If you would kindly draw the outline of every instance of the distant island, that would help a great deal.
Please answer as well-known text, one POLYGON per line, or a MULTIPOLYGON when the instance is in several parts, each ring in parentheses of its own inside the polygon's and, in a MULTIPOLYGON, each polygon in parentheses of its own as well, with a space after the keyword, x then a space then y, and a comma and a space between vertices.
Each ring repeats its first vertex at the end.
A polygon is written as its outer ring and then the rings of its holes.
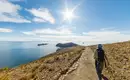
POLYGON ((56 44, 56 47, 60 47, 55 51, 57 51, 67 48, 77 46, 79 45, 71 42, 68 43, 60 43, 56 44))
POLYGON ((65 48, 70 47, 77 46, 79 45, 71 42, 67 43, 60 43, 56 44, 56 47, 65 48))
POLYGON ((38 44, 38 46, 48 45, 48 43, 40 43, 42 44, 38 44))

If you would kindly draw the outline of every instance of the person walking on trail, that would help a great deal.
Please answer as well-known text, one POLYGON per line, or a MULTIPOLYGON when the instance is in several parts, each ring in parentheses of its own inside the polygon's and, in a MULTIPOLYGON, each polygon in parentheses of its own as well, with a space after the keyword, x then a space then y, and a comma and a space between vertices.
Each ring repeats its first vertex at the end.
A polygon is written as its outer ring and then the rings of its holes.
POLYGON ((103 47, 102 44, 98 44, 97 48, 94 54, 95 64, 96 71, 98 76, 99 80, 102 80, 102 71, 105 63, 105 68, 106 66, 106 59, 108 63, 108 60, 106 56, 102 47, 103 47))

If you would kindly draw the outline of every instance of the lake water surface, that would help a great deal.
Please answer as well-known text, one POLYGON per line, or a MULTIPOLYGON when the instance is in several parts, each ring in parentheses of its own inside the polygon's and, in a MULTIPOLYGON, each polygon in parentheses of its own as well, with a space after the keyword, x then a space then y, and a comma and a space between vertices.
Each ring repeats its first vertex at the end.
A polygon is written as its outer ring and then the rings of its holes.
POLYGON ((21 64, 24 64, 37 59, 44 56, 48 54, 56 51, 57 50, 56 43, 50 43, 47 45, 41 46, 37 46, 38 43, 43 43, 41 42, 0 42, 0 68, 5 67, 13 67, 17 66, 21 64))

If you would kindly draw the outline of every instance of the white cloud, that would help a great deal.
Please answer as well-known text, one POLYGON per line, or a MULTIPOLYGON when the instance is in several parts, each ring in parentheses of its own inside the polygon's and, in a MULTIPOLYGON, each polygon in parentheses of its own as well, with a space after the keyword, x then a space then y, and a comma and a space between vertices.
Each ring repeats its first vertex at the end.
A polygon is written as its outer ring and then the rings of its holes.
POLYGON ((25 9, 28 11, 37 18, 34 18, 33 22, 34 21, 39 22, 37 21, 42 22, 46 22, 44 21, 49 22, 52 24, 56 23, 55 22, 55 20, 50 12, 47 8, 41 8, 37 9, 34 8, 30 9, 25 9))
POLYGON ((30 37, 20 36, 15 37, 17 36, 10 36, 6 37, 2 36, 0 37, 0 41, 41 41, 42 39, 41 38, 33 37, 34 38, 30 37))
POLYGON ((5 28, 0 28, 0 32, 12 32, 13 30, 5 28))
MULTIPOLYGON (((27 0, 8 0, 6 1, 17 2, 23 2, 27 0)), ((3 0, 3 1, 4 1, 5 0, 3 0)))
POLYGON ((39 29, 32 31, 26 32, 28 33, 23 32, 24 34, 29 35, 34 35, 39 37, 44 40, 47 39, 45 40, 53 41, 51 40, 58 41, 66 41, 81 42, 87 42, 85 43, 90 44, 91 42, 91 44, 106 43, 118 42, 122 41, 126 41, 130 40, 130 34, 126 34, 120 31, 114 31, 110 30, 109 32, 109 30, 105 31, 105 30, 94 31, 84 32, 81 34, 75 34, 72 29, 64 27, 58 27, 60 28, 53 29, 49 28, 45 29, 39 29))
POLYGON ((71 35, 72 34, 72 30, 70 28, 60 27, 59 28, 53 29, 49 28, 43 29, 37 29, 33 31, 23 32, 24 34, 29 35, 35 35, 33 34, 38 35, 63 35, 61 36, 66 35, 71 35))
POLYGON ((12 3, 5 0, 6 1, 2 1, 0 0, 0 21, 3 22, 8 22, 21 23, 30 23, 30 21, 25 19, 21 16, 20 16, 18 12, 21 8, 19 5, 16 5, 12 3))
POLYGON ((35 33, 31 32, 22 32, 23 34, 30 35, 35 35, 35 33))
POLYGON ((46 22, 44 19, 38 18, 37 17, 32 20, 35 22, 46 22))
POLYGON ((71 42, 69 41, 81 43, 82 45, 82 42, 85 42, 86 45, 98 44, 101 43, 101 44, 108 43, 119 42, 126 41, 130 40, 130 34, 124 34, 120 32, 116 31, 118 32, 114 32, 113 30, 112 34, 110 30, 110 34, 107 32, 99 32, 100 33, 96 32, 89 32, 88 31, 89 35, 78 35, 80 36, 76 35, 68 35, 64 36, 63 34, 63 36, 49 35, 41 35, 40 37, 43 39, 48 39, 50 42, 51 40, 63 42, 64 41, 71 42), (102 33, 103 34, 103 35, 99 35, 102 33), (106 33, 104 34, 103 33, 106 33))
POLYGON ((110 30, 108 31, 113 30, 116 28, 114 27, 109 27, 105 28, 101 28, 100 30, 105 31, 110 30))
POLYGON ((94 36, 98 37, 105 36, 117 35, 121 33, 120 32, 114 31, 91 31, 87 33, 83 32, 84 35, 94 36))
POLYGON ((92 38, 96 41, 105 41, 112 42, 125 41, 130 40, 130 34, 125 34, 119 31, 91 31, 87 33, 86 32, 82 32, 84 33, 82 34, 87 36, 94 37, 92 38))

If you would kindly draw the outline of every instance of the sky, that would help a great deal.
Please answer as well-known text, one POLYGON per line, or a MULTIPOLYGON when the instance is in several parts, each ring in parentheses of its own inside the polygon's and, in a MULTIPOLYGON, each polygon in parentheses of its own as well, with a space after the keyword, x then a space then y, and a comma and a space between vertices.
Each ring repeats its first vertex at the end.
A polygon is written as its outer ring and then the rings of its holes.
POLYGON ((105 43, 112 42, 125 41, 130 40, 130 1, 128 0, 0 0, 0 41, 77 41, 82 42, 84 41, 94 43, 105 43))

